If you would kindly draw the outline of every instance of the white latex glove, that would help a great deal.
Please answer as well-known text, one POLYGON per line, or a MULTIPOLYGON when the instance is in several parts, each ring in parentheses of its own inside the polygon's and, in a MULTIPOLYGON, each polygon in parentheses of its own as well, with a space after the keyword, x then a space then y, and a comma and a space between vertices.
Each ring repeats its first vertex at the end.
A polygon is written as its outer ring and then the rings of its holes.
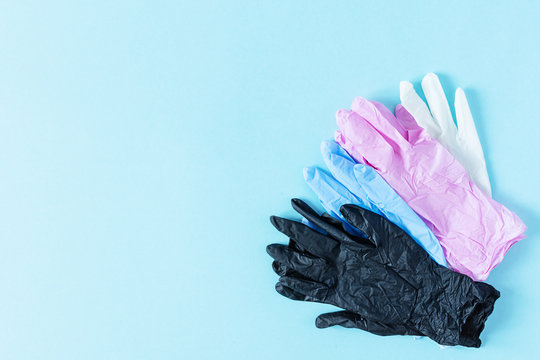
POLYGON ((491 197, 491 187, 483 152, 466 97, 462 89, 458 88, 455 95, 455 109, 457 124, 456 128, 445 94, 438 78, 434 73, 429 73, 422 80, 422 86, 429 108, 415 91, 412 84, 406 81, 400 82, 400 97, 402 105, 416 120, 418 124, 428 132, 431 137, 439 141, 463 166, 474 183, 487 194, 491 197))

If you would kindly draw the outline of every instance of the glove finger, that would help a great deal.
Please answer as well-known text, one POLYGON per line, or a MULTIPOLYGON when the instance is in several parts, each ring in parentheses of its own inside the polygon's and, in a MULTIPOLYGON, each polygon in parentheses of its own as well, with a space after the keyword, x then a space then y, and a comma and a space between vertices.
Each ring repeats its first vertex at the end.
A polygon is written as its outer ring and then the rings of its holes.
POLYGON ((359 162, 369 165, 383 172, 391 167, 394 151, 394 146, 388 142, 384 136, 372 125, 365 119, 353 111, 341 110, 336 115, 337 121, 340 131, 336 132, 335 139, 341 146, 359 162))
POLYGON ((315 302, 316 300, 310 297, 297 292, 290 288, 278 282, 275 287, 276 290, 279 294, 292 300, 299 301, 304 301, 315 302))
POLYGON ((327 223, 311 208, 303 201, 299 199, 292 199, 291 202, 294 209, 303 216, 309 220, 325 231, 334 239, 340 242, 347 242, 362 243, 362 241, 358 242, 353 237, 361 240, 361 238, 356 237, 343 231, 341 226, 337 227, 327 223))
MULTIPOLYGON (((349 204, 353 204, 361 206, 375 212, 381 212, 380 207, 376 204, 388 204, 385 200, 381 200, 381 195, 385 195, 394 192, 384 180, 372 167, 355 162, 339 145, 334 142, 328 142, 324 147, 332 146, 337 152, 332 153, 327 148, 323 153, 323 157, 325 162, 333 176, 337 181, 333 180, 351 195, 346 197, 347 202, 340 205, 349 204)), ((335 186, 331 182, 329 186, 335 186)), ((337 209, 336 213, 339 213, 339 209, 337 209)))
POLYGON ((324 302, 327 296, 329 290, 328 286, 322 283, 303 279, 292 276, 283 276, 279 278, 279 283, 297 292, 306 296, 312 297, 315 301, 324 302))
POLYGON ((418 123, 411 113, 401 104, 397 104, 395 110, 395 114, 396 118, 400 123, 406 130, 408 132, 414 130, 414 131, 419 130, 423 129, 422 128, 418 123))
MULTIPOLYGON (((345 197, 348 202, 341 202, 340 205, 351 204, 358 205, 369 210, 378 213, 382 213, 382 209, 395 202, 393 198, 397 196, 390 186, 385 181, 372 167, 355 162, 336 142, 327 142, 321 146, 324 160, 333 176, 338 181, 334 181, 351 194, 345 197)), ((334 211, 341 219, 339 208, 334 211)), ((334 184, 329 182, 329 186, 334 187, 334 184)))
POLYGON ((333 252, 335 248, 340 244, 328 236, 322 234, 301 223, 275 216, 270 217, 272 224, 281 232, 293 240, 300 248, 305 250, 312 254, 323 258, 327 257, 329 253, 333 252))
MULTIPOLYGON (((333 182, 327 181, 328 185, 333 188, 338 184, 338 191, 345 201, 340 205, 347 203, 357 203, 367 207, 372 206, 365 192, 358 182, 354 174, 354 166, 361 166, 368 167, 367 165, 359 164, 353 159, 334 141, 324 141, 321 145, 321 150, 324 161, 335 180, 333 182)), ((339 207, 334 211, 339 214, 339 207)))
POLYGON ((446 96, 437 75, 433 73, 429 73, 422 79, 422 87, 428 103, 430 111, 434 119, 438 124, 442 131, 442 137, 455 138, 457 134, 457 129, 454 123, 453 119, 446 96))
MULTIPOLYGON (((360 237, 361 238, 365 238, 365 236, 362 232, 348 224, 342 217, 338 208, 339 218, 337 214, 331 215, 327 213, 323 213, 321 216, 321 220, 325 221, 327 223, 340 229, 345 232, 351 233, 360 237)), ((355 239, 358 241, 358 238, 355 239)))
POLYGON ((303 217, 302 216, 301 223, 320 233, 324 235, 327 235, 326 231, 325 231, 315 224, 311 222, 307 219, 303 217))
POLYGON ((291 202, 295 210, 302 215, 322 229, 334 239, 340 242, 345 242, 354 243, 358 245, 371 247, 371 243, 365 241, 365 238, 361 232, 356 229, 353 235, 344 231, 342 226, 337 227, 324 221, 318 214, 303 201, 299 199, 292 199, 291 202), (361 234, 361 236, 357 236, 356 234, 361 234))
POLYGON ((353 203, 357 201, 355 195, 351 193, 348 189, 325 172, 315 167, 307 167, 303 169, 303 175, 306 182, 315 193, 321 202, 326 211, 334 214, 339 213, 339 209, 340 205, 348 203, 353 203))
POLYGON ((332 140, 326 140, 321 142, 320 150, 324 161, 328 165, 330 159, 334 157, 340 158, 344 161, 352 162, 354 164, 358 163, 338 144, 338 143, 332 140))
POLYGON ((341 227, 341 229, 345 231, 344 226, 346 224, 337 218, 327 213, 323 213, 320 218, 329 224, 336 227, 341 227))
POLYGON ((363 118, 373 126, 379 133, 383 134, 387 141, 397 143, 396 147, 405 142, 406 133, 404 128, 397 120, 392 112, 383 105, 377 102, 368 100, 361 97, 356 97, 351 106, 351 110, 352 110, 363 118))
POLYGON ((283 276, 290 275, 289 269, 284 265, 277 261, 273 261, 272 264, 272 268, 275 273, 280 276, 283 276))
POLYGON ((394 237, 396 233, 399 234, 403 233, 406 237, 407 236, 401 229, 380 215, 355 205, 343 205, 340 210, 347 221, 362 231, 367 237, 371 241, 378 247, 382 246, 390 236, 389 230, 393 230, 392 237, 394 237))
POLYGON ((309 279, 305 277, 301 274, 294 270, 277 261, 273 261, 272 264, 272 268, 277 275, 282 276, 290 276, 302 279, 309 280, 309 279))
POLYGON ((457 88, 455 95, 455 101, 456 117, 458 128, 458 132, 462 140, 466 141, 467 145, 469 142, 479 144, 478 136, 474 122, 464 91, 460 88, 457 88))
POLYGON ((433 118, 427 106, 414 89, 413 85, 409 82, 403 80, 400 84, 400 101, 403 106, 413 117, 416 123, 421 127, 425 129, 432 138, 437 139, 442 135, 442 131, 438 123, 433 118))
POLYGON ((289 245, 288 243, 289 248, 296 250, 300 252, 307 252, 307 250, 301 246, 296 242, 292 239, 289 239, 289 245))
POLYGON ((267 251, 270 256, 283 265, 299 273, 305 277, 320 282, 329 277, 323 275, 328 273, 328 266, 325 260, 320 258, 316 258, 290 249, 288 246, 279 244, 274 244, 267 246, 267 251))
POLYGON ((469 156, 471 160, 467 170, 473 181, 487 194, 491 197, 491 187, 483 151, 474 122, 464 91, 460 87, 456 91, 455 101, 456 117, 458 128, 458 134, 461 145, 469 156))
POLYGON ((420 126, 418 124, 413 117, 407 110, 407 109, 400 104, 398 104, 395 109, 396 118, 402 123, 407 132, 407 139, 411 144, 415 144, 429 136, 427 132, 420 126))
MULTIPOLYGON (((359 199, 344 186, 331 176, 319 169, 314 167, 308 167, 304 169, 303 173, 305 181, 316 194, 326 211, 338 218, 340 218, 339 207, 344 204, 353 203, 359 203, 359 199)), ((332 216, 323 214, 320 218, 336 220, 332 222, 325 221, 329 224, 342 230, 358 236, 362 236, 361 232, 344 222, 345 221, 332 218, 332 216)))
POLYGON ((422 336, 423 334, 411 327, 401 324, 387 324, 376 321, 372 321, 365 318, 358 314, 348 311, 339 311, 337 312, 327 313, 319 315, 316 320, 316 326, 319 328, 325 328, 337 325, 348 328, 357 328, 374 334, 383 336, 396 335, 413 335, 422 336))

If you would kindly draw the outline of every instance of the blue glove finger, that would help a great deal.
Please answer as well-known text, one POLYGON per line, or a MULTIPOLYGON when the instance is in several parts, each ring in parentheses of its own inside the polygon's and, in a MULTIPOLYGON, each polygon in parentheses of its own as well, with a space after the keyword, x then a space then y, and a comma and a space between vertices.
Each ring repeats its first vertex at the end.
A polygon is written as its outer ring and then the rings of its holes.
MULTIPOLYGON (((339 210, 342 204, 358 204, 362 201, 331 176, 318 168, 312 167, 306 167, 303 172, 305 180, 318 197, 327 213, 340 220, 343 222, 345 230, 355 235, 364 236, 362 232, 348 224, 341 215, 339 210)), ((311 223, 306 220, 307 225, 311 227, 311 223)))

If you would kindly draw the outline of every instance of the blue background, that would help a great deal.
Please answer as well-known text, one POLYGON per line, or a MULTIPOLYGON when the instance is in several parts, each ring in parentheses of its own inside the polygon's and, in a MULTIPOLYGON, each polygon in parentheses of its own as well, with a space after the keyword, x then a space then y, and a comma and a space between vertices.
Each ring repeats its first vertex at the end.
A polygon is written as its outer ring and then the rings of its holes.
POLYGON ((265 1, 19 1, 0 3, 0 359, 14 359, 419 359, 506 359, 537 355, 540 293, 539 284, 539 133, 538 104, 540 5, 533 1, 446 1, 265 1), (276 294, 266 243, 286 241, 268 222, 269 215, 293 216, 288 200, 294 196, 317 203, 302 177, 302 167, 321 164, 319 141, 333 136, 335 110, 349 106, 356 94, 380 101, 393 108, 399 101, 399 80, 410 80, 418 87, 424 73, 437 72, 451 101, 458 85, 466 91, 485 151, 495 198, 516 212, 528 226, 528 237, 513 248, 488 279, 502 294, 482 336, 482 349, 453 348, 442 350, 427 338, 416 341, 409 337, 382 337, 344 328, 316 329, 313 321, 319 313, 332 310, 331 306, 290 301, 276 294))

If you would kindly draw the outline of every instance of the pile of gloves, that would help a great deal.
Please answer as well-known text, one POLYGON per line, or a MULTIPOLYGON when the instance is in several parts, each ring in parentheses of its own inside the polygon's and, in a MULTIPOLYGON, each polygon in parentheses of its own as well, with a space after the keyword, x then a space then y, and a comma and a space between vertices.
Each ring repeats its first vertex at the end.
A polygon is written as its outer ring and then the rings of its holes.
POLYGON ((458 88, 455 98, 456 126, 442 87, 436 74, 428 74, 421 83, 428 105, 418 96, 410 82, 402 82, 400 88, 401 103, 393 113, 381 104, 362 98, 355 98, 350 110, 338 110, 335 141, 324 141, 321 147, 322 155, 330 173, 318 168, 310 167, 304 169, 305 180, 318 197, 327 212, 320 215, 300 199, 292 199, 292 206, 303 218, 302 223, 272 215, 271 223, 290 239, 288 245, 274 244, 268 246, 267 251, 274 260, 272 268, 280 277, 276 287, 278 293, 290 299, 331 304, 344 310, 318 315, 315 326, 322 328, 337 325, 364 330, 379 335, 403 335, 426 336, 443 345, 481 346, 480 334, 500 294, 494 287, 484 282, 493 268, 499 264, 510 247, 523 238, 526 227, 516 215, 491 197, 491 189, 483 152, 464 92, 458 88))

